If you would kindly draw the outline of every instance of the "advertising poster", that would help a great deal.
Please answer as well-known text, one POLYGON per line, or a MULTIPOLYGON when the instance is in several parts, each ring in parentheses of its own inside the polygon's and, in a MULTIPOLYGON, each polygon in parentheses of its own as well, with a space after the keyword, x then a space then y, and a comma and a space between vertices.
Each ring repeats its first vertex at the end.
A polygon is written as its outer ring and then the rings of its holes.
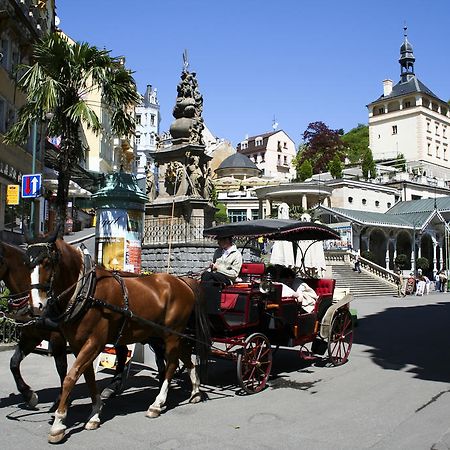
POLYGON ((143 213, 138 211, 117 209, 104 209, 97 212, 97 261, 109 270, 121 270, 139 273, 141 268, 141 248, 143 224, 143 213))
POLYGON ((340 234, 340 240, 335 240, 325 241, 325 248, 328 250, 346 250, 352 247, 352 228, 351 223, 338 223, 336 224, 330 224, 328 225, 340 234))

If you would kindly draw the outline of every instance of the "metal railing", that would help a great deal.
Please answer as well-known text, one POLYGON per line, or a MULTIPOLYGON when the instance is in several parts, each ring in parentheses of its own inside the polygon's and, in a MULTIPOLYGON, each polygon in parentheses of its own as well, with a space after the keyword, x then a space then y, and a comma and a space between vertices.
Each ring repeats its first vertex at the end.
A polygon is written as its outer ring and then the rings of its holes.
MULTIPOLYGON (((360 266, 366 271, 396 286, 399 282, 400 277, 396 274, 388 269, 377 264, 364 258, 360 257, 360 266)), ((354 264, 356 256, 352 253, 347 251, 335 252, 331 251, 327 251, 325 254, 326 260, 332 262, 341 262, 350 264, 354 264)))
POLYGON ((146 217, 144 225, 143 244, 146 245, 176 244, 193 243, 213 243, 215 240, 203 236, 204 224, 204 218, 192 219, 188 222, 183 218, 160 218, 146 217))

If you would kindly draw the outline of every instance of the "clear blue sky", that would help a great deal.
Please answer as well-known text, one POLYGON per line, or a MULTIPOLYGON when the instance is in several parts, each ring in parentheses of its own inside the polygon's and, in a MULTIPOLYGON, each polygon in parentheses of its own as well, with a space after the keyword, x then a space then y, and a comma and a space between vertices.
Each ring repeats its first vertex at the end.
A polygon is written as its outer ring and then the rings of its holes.
POLYGON ((125 55, 127 67, 134 71, 139 91, 143 93, 147 84, 157 87, 162 116, 161 129, 166 131, 170 126, 182 64, 183 49, 188 49, 191 70, 196 72, 201 92, 204 98, 204 120, 214 135, 230 140, 235 145, 247 135, 254 135, 271 130, 273 117, 298 145, 309 122, 323 121, 331 128, 349 130, 359 123, 368 123, 367 104, 382 95, 382 79, 389 78, 398 83, 400 71, 398 60, 405 21, 408 27, 408 38, 414 49, 416 76, 442 100, 450 100, 450 40, 448 36, 450 17, 450 0, 373 1, 363 0, 150 0, 57 0, 57 13, 61 21, 60 28, 74 39, 111 50, 113 56, 125 55))

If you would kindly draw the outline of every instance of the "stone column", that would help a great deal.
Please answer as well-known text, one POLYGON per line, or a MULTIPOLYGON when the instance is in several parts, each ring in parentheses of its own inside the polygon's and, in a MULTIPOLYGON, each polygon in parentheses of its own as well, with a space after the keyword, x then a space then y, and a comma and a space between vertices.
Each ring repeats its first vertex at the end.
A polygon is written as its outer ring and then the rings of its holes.
POLYGON ((308 209, 307 204, 307 196, 308 195, 304 194, 302 196, 302 208, 306 211, 308 209))
POLYGON ((263 219, 265 217, 264 213, 263 200, 260 199, 258 202, 259 204, 259 218, 263 219))
POLYGON ((434 238, 432 238, 433 246, 433 273, 436 273, 437 269, 438 250, 438 243, 436 239, 434 238))
POLYGON ((272 206, 272 202, 268 199, 266 199, 265 202, 265 217, 269 217, 271 214, 272 206))

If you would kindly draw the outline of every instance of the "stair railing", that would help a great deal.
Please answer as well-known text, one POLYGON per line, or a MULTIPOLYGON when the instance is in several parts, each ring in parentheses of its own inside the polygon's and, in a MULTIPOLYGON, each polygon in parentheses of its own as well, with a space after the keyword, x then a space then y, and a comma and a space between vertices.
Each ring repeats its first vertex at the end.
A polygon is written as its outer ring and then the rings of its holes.
MULTIPOLYGON (((392 271, 373 262, 367 259, 360 257, 360 267, 366 271, 380 278, 393 285, 397 286, 401 277, 392 271)), ((356 255, 350 251, 326 251, 325 256, 326 260, 332 262, 343 262, 354 265, 356 257, 356 255)))

